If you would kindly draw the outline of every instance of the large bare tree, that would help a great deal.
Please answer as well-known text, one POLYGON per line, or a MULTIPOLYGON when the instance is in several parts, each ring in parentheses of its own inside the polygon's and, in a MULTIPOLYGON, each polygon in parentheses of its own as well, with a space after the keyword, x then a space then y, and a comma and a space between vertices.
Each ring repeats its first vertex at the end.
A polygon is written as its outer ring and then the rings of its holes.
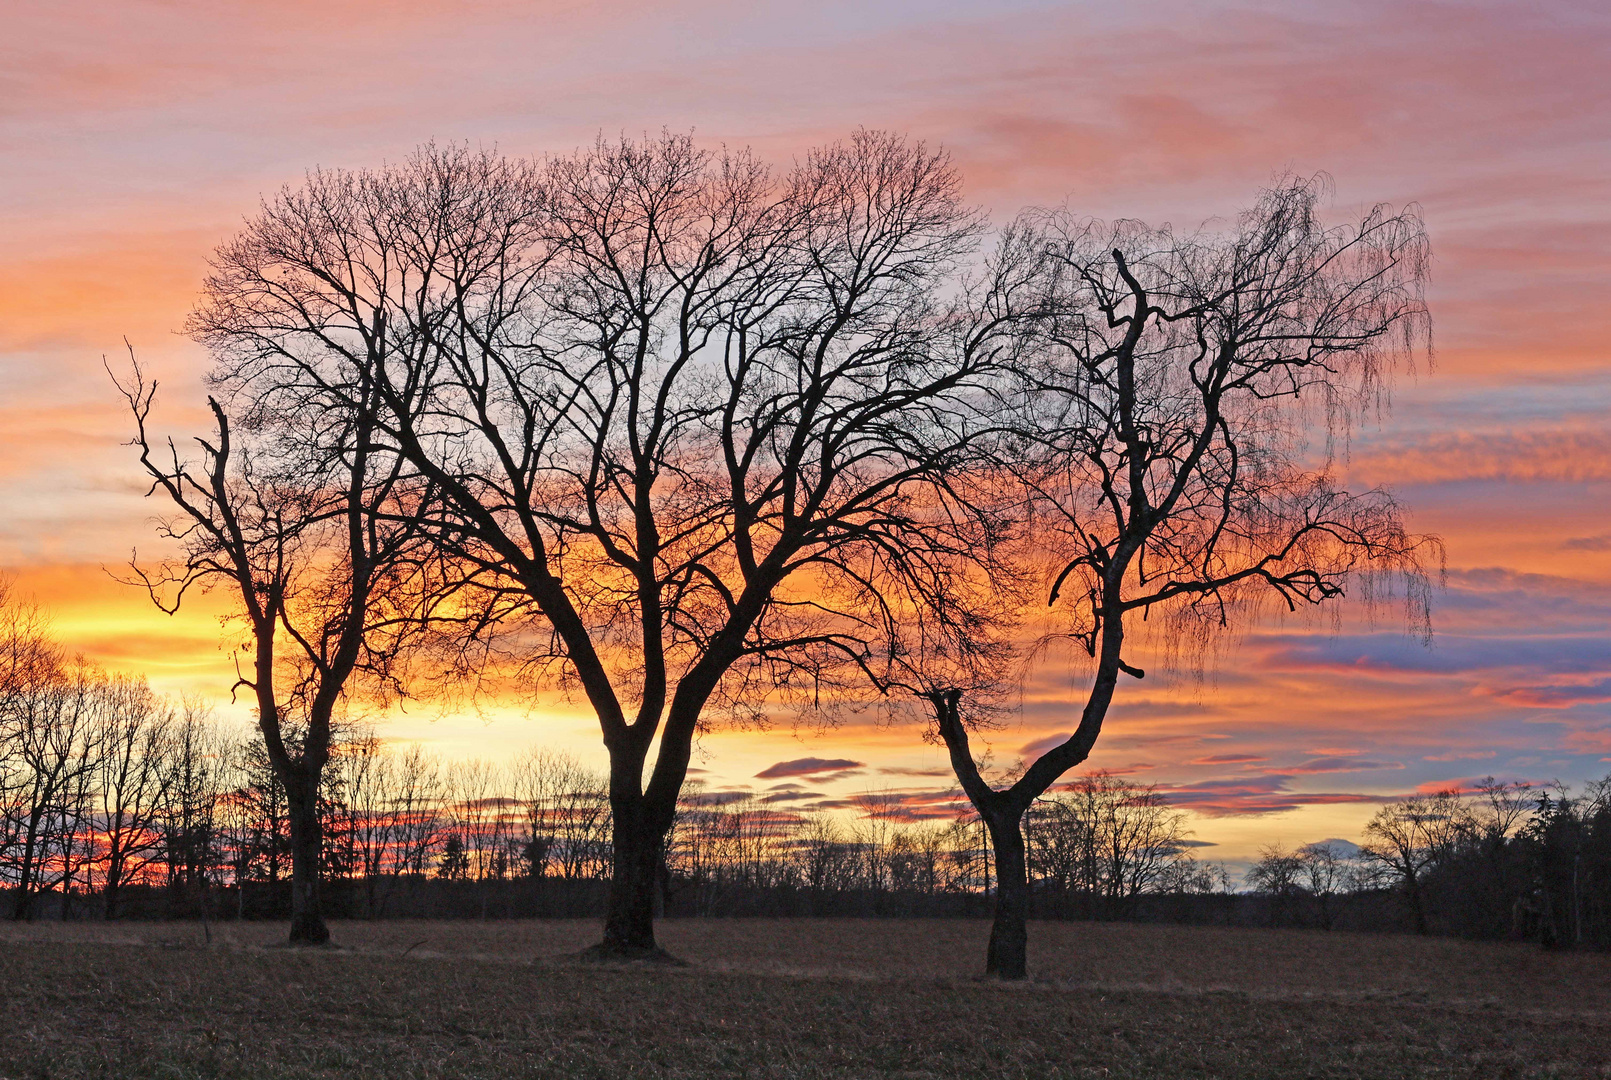
POLYGON ((1096 661, 1091 686, 1075 731, 998 789, 974 762, 960 688, 924 687, 959 781, 989 827, 999 871, 987 971, 1007 979, 1025 976, 1028 897, 1022 818, 1034 801, 1092 754, 1122 673, 1138 679, 1145 673, 1126 659, 1127 629, 1136 617, 1149 617, 1165 647, 1185 652, 1271 601, 1292 610, 1341 598, 1351 583, 1369 597, 1396 581, 1415 628, 1429 634, 1427 561, 1442 559, 1437 541, 1408 533, 1399 504, 1383 490, 1352 493, 1338 488, 1331 467, 1333 443, 1375 407, 1395 366, 1430 349, 1430 324, 1423 296, 1429 245, 1417 215, 1377 206, 1349 225, 1327 227, 1317 209, 1327 185, 1321 179, 1285 182, 1266 191, 1231 227, 1183 235, 1129 221, 1108 225, 1055 213, 1031 215, 1022 227, 1040 236, 1046 273, 1035 362, 1025 367, 1019 438, 1004 443, 1003 471, 1022 485, 1037 559, 1050 556, 1049 599, 1071 622, 1061 630, 1096 661))
POLYGON ((271 201, 219 255, 193 328, 238 381, 265 402, 321 400, 348 411, 355 366, 375 355, 388 441, 443 494, 433 533, 459 572, 455 589, 431 611, 527 690, 574 687, 595 711, 610 759, 614 881, 601 951, 627 956, 653 952, 653 886, 697 731, 716 714, 742 709, 753 718, 788 697, 810 704, 869 658, 900 605, 945 603, 954 584, 946 566, 983 543, 987 526, 944 483, 967 459, 980 427, 972 401, 1000 366, 1014 316, 999 267, 975 282, 957 275, 980 241, 981 219, 961 202, 959 178, 943 155, 893 136, 862 132, 776 173, 744 152, 707 153, 682 135, 604 143, 542 164, 429 146, 403 165, 364 173, 318 173, 271 201))

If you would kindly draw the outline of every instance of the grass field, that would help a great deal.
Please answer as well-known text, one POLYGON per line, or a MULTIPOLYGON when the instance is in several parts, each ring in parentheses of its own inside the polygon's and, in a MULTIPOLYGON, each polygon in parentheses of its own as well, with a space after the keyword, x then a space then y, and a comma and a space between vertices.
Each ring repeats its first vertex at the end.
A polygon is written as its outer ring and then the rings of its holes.
POLYGON ((597 937, 591 922, 389 922, 333 926, 337 949, 282 948, 283 925, 215 925, 210 947, 196 924, 41 924, 0 926, 0 1076, 8 1080, 73 1077, 408 1078, 619 1077, 1251 1077, 1611 1077, 1611 956, 1545 954, 1527 946, 1321 933, 1093 924, 1033 924, 1031 982, 1005 986, 977 979, 987 926, 968 921, 702 920, 664 922, 661 939, 688 967, 601 967, 569 958, 597 937))

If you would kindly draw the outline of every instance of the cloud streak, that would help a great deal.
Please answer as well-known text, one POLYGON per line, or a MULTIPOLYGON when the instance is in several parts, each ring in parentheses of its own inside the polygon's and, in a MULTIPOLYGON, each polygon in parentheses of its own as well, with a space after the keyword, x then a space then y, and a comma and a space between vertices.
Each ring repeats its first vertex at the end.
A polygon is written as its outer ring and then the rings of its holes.
POLYGON ((756 774, 757 778, 772 779, 823 774, 833 774, 846 775, 850 771, 864 767, 864 762, 847 759, 828 759, 812 757, 806 757, 776 763, 756 774))

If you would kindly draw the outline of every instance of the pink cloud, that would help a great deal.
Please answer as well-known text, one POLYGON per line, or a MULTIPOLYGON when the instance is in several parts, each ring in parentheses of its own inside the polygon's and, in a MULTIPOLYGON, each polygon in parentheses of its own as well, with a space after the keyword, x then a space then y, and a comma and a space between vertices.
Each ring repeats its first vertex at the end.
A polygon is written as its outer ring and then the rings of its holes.
POLYGON ((773 779, 797 776, 813 776, 826 773, 848 774, 848 770, 854 770, 863 767, 865 763, 848 759, 827 759, 812 757, 807 757, 776 763, 756 774, 756 778, 773 779))
POLYGON ((1209 817, 1250 816, 1287 812, 1308 806, 1382 802, 1388 800, 1380 795, 1357 793, 1315 793, 1290 791, 1287 776, 1266 776, 1258 778, 1213 781, 1179 785, 1161 784, 1157 787, 1170 803, 1209 817))
POLYGON ((1197 765, 1214 765, 1237 764, 1266 762, 1268 758, 1252 754, 1224 754, 1204 757, 1191 760, 1188 764, 1197 765))
POLYGON ((1302 775, 1387 770, 1399 770, 1405 767, 1401 762, 1368 760, 1356 758, 1333 756, 1314 758, 1296 765, 1282 767, 1270 771, 1287 774, 1302 775))
POLYGON ((1522 686, 1491 690, 1492 695, 1498 699, 1529 707, 1549 709, 1566 709, 1585 704, 1599 704, 1611 702, 1611 678, 1579 684, 1565 682, 1549 685, 1522 686))
POLYGON ((1569 732, 1563 740, 1566 746, 1579 753, 1596 754, 1611 752, 1611 726, 1593 729, 1569 732))
POLYGON ((1395 485, 1485 481, 1512 483, 1560 482, 1565 483, 1603 483, 1611 481, 1611 435, 1601 430, 1560 431, 1525 431, 1447 433, 1393 438, 1374 445, 1367 454, 1354 458, 1349 472, 1370 482, 1395 485))
POLYGON ((1019 748, 1019 754, 1027 758, 1039 756, 1049 750, 1066 742, 1071 736, 1072 732, 1056 732, 1025 744, 1019 748))

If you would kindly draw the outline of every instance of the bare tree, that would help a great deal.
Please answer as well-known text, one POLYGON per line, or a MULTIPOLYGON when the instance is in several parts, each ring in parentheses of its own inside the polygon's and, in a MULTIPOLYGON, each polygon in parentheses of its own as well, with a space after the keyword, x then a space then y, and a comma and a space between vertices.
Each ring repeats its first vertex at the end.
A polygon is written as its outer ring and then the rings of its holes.
POLYGON ((1323 183, 1294 181, 1266 191, 1229 231, 1180 236, 1133 222, 1105 225, 1056 214, 1032 215, 1023 227, 1042 236, 1047 272, 1038 358, 1025 387, 1023 434, 1002 461, 1030 493, 1036 546, 1052 555, 1049 598, 1072 622, 1064 632, 1096 661, 1092 685, 1075 731, 999 791, 985 780, 973 758, 959 694, 933 696, 937 725, 963 787, 989 826, 1001 883, 986 969, 1007 979, 1025 976, 1027 891, 1021 819, 1036 798, 1092 753, 1122 673, 1143 677, 1124 657, 1128 617, 1147 614, 1181 652, 1271 600, 1291 610, 1339 598, 1351 582, 1368 597, 1390 580, 1406 588, 1412 624, 1427 633, 1428 591, 1423 560, 1441 554, 1435 542, 1407 533, 1398 504, 1382 490, 1353 495, 1336 487, 1323 454, 1310 449, 1312 431, 1339 438, 1371 407, 1397 362, 1429 348, 1429 322, 1422 294, 1428 258, 1427 240, 1416 214, 1376 207, 1353 225, 1328 229, 1317 216, 1323 183))
MULTIPOLYGON (((262 863, 261 857, 265 852, 265 819, 258 800, 250 789, 241 760, 243 747, 232 743, 226 746, 226 771, 229 781, 221 795, 215 811, 215 827, 219 845, 220 869, 226 871, 235 890, 236 919, 245 919, 247 886, 262 863)), ((280 788, 274 784, 276 798, 280 788)))
MULTIPOLYGON (((249 879, 265 880, 274 886, 285 879, 290 870, 289 819, 285 789, 270 761, 262 739, 254 736, 238 742, 231 741, 229 748, 229 772, 235 783, 224 799, 221 820, 229 830, 231 869, 238 884, 249 879)), ((244 888, 237 899, 244 905, 244 888)))
POLYGON ((161 854, 171 901, 177 911, 191 910, 208 919, 208 889, 218 865, 218 812, 228 773, 227 746, 205 706, 189 702, 175 723, 165 762, 168 774, 161 786, 163 796, 158 824, 162 840, 161 854))
POLYGON ((1473 810, 1477 828, 1491 853, 1502 848, 1525 823, 1527 816, 1537 805, 1532 784, 1522 781, 1500 781, 1490 775, 1476 781, 1474 785, 1477 805, 1473 810))
MULTIPOLYGON (((465 878, 480 882, 505 879, 519 862, 518 844, 513 840, 517 820, 526 816, 517 799, 509 795, 502 768, 483 758, 452 763, 447 770, 448 799, 444 811, 450 833, 462 846, 465 878)), ((487 890, 481 890, 481 917, 487 917, 487 890)))
POLYGON ((83 728, 68 744, 72 757, 61 762, 64 767, 47 819, 45 858, 38 863, 40 891, 60 891, 59 918, 69 919, 75 890, 82 883, 86 892, 92 887, 92 871, 98 823, 95 798, 96 774, 104 751, 102 718, 109 707, 110 685, 104 673, 88 667, 81 659, 70 670, 66 687, 73 703, 58 718, 74 717, 70 726, 83 728))
POLYGON ((107 685, 107 708, 102 718, 101 755, 94 774, 101 815, 101 875, 104 918, 116 919, 123 887, 140 879, 159 856, 161 848, 160 820, 168 783, 174 778, 167 766, 171 755, 175 718, 172 706, 158 698, 144 681, 117 676, 107 685))
POLYGON ((1105 771, 1080 777, 1035 805, 1025 819, 1027 859, 1030 873, 1054 889, 1084 895, 1107 918, 1125 914, 1138 896, 1157 888, 1185 855, 1185 814, 1169 805, 1154 786, 1137 784, 1105 771))
MULTIPOLYGON (((226 398, 208 398, 216 427, 210 438, 196 438, 199 457, 189 460, 171 440, 159 445, 147 429, 158 386, 135 365, 122 392, 133 414, 141 466, 176 511, 160 530, 183 550, 183 559, 149 572, 134 564, 135 574, 160 609, 173 614, 191 588, 222 592, 250 638, 237 655, 238 683, 253 695, 267 758, 285 791, 289 811, 292 873, 291 942, 317 945, 329 939, 320 903, 321 829, 319 815, 320 784, 331 749, 332 719, 349 698, 357 672, 377 675, 372 684, 388 690, 396 639, 394 609, 415 569, 420 494, 400 460, 379 444, 376 417, 381 402, 371 374, 379 353, 371 352, 340 414, 279 402, 273 411, 241 398, 235 425, 226 398)), ((216 373, 215 385, 225 396, 240 392, 226 367, 216 373)))
POLYGON ((828 894, 845 892, 856 885, 860 878, 857 851, 849 837, 834 818, 820 812, 805 817, 793 844, 795 855, 801 866, 802 885, 808 891, 814 906, 820 904, 828 894))
POLYGON ((977 547, 977 524, 941 482, 976 436, 963 403, 999 362, 988 327, 959 319, 940 291, 976 243, 980 218, 961 203, 958 177, 943 155, 894 137, 865 132, 809 155, 782 177, 744 153, 707 154, 680 135, 599 145, 543 165, 430 146, 404 165, 366 174, 314 173, 302 189, 276 197, 219 256, 194 329, 259 401, 324 401, 339 414, 370 360, 388 405, 387 438, 444 495, 434 534, 460 573, 453 601, 433 613, 457 620, 465 642, 500 652, 467 654, 468 667, 500 656, 520 688, 577 687, 596 713, 610 760, 613 881, 602 951, 637 956, 654 950, 653 886, 697 731, 715 715, 738 710, 758 720, 775 700, 818 701, 867 658, 897 612, 889 597, 942 598, 950 586, 935 555, 977 547))
POLYGON ((379 916, 390 890, 382 891, 382 878, 388 870, 404 832, 397 805, 397 761, 371 730, 365 730, 345 741, 334 761, 342 776, 342 812, 347 820, 343 830, 350 852, 346 860, 363 882, 365 893, 365 912, 371 919, 379 916))
POLYGON ((1302 888, 1303 860, 1301 853, 1288 850, 1280 844, 1271 844, 1260 849, 1260 857, 1248 870, 1246 883, 1259 892, 1275 896, 1292 896, 1302 888))
POLYGON ((1471 810, 1459 792, 1453 789, 1426 795, 1417 795, 1381 808, 1366 826, 1361 855, 1403 893, 1411 912, 1416 932, 1423 935, 1430 932, 1424 885, 1427 874, 1441 862, 1448 862, 1474 830, 1475 821, 1471 810))
POLYGON ((420 878, 425 875, 427 863, 442 841, 441 808, 445 797, 444 784, 439 763, 414 745, 398 759, 392 787, 386 800, 397 834, 390 870, 393 876, 420 878))
POLYGON ((25 889, 32 874, 33 857, 21 857, 31 831, 37 833, 37 824, 31 825, 38 784, 27 747, 37 738, 30 733, 35 725, 39 698, 58 677, 63 660, 58 647, 49 634, 48 622, 37 605, 17 597, 9 580, 0 578, 0 879, 16 888, 25 889))
POLYGON ((1305 860, 1301 852, 1289 851, 1278 843, 1261 848, 1259 860, 1248 870, 1246 879, 1249 886, 1270 899, 1269 917, 1272 927, 1296 920, 1299 901, 1304 898, 1306 891, 1303 881, 1305 874, 1305 860))
POLYGON ((574 756, 538 748, 518 759, 513 769, 514 791, 526 814, 526 860, 532 877, 553 876, 573 881, 607 872, 609 837, 609 803, 607 778, 584 767, 574 756))
POLYGON ((1297 853, 1301 863, 1300 879, 1304 887, 1316 902, 1321 928, 1329 931, 1334 927, 1336 915, 1335 904, 1337 896, 1356 890, 1360 882, 1358 861, 1344 851, 1336 841, 1321 841, 1302 846, 1297 853))
POLYGON ((88 792, 97 762, 102 676, 79 659, 48 667, 42 664, 30 671, 26 680, 15 686, 7 703, 14 751, 14 778, 9 782, 4 812, 10 843, 4 850, 4 870, 16 889, 11 917, 19 921, 34 917, 36 895, 56 886, 67 887, 78 871, 83 854, 79 849, 79 833, 92 810, 88 792))

